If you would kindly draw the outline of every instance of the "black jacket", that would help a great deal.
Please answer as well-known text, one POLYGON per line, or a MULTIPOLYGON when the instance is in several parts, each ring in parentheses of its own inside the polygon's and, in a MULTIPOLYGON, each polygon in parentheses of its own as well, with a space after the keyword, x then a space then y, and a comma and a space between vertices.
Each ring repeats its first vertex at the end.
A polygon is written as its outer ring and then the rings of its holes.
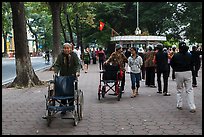
POLYGON ((201 64, 200 55, 202 55, 202 52, 200 51, 193 51, 189 52, 191 53, 194 66, 195 65, 200 65, 201 64))
POLYGON ((189 71, 192 70, 193 63, 192 59, 192 55, 188 52, 184 53, 177 52, 179 53, 175 53, 172 58, 170 62, 170 64, 174 71, 177 72, 189 71))
POLYGON ((161 50, 162 51, 158 51, 155 56, 156 63, 157 69, 157 71, 164 72, 168 71, 168 53, 164 52, 161 50))

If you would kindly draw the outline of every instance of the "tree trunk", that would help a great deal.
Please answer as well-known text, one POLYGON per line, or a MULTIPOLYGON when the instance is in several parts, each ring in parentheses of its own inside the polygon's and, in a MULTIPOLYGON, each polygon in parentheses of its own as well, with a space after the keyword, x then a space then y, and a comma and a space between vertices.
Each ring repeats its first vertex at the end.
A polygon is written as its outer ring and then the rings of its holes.
POLYGON ((66 17, 68 28, 70 36, 70 40, 72 44, 73 43, 75 45, 73 37, 73 35, 70 22, 69 17, 69 16, 66 10, 67 5, 65 2, 64 7, 64 13, 66 17))
POLYGON ((5 33, 3 32, 4 46, 3 44, 4 48, 4 57, 7 57, 8 55, 7 50, 7 46, 6 42, 7 38, 7 32, 5 33))
POLYGON ((60 40, 60 18, 61 6, 61 2, 49 2, 49 4, 51 8, 52 17, 53 23, 53 48, 52 52, 53 60, 53 64, 56 61, 57 57, 60 52, 61 48, 60 50, 61 45, 60 40))
POLYGON ((80 40, 79 36, 80 38, 79 33, 79 27, 78 14, 76 14, 76 19, 75 17, 76 25, 76 30, 77 42, 77 46, 80 47, 80 40))
POLYGON ((67 42, 68 40, 67 41, 66 30, 64 26, 63 27, 62 19, 60 17, 60 22, 63 34, 64 38, 64 41, 67 42))
POLYGON ((83 37, 82 32, 82 25, 80 25, 80 43, 79 41, 81 49, 81 53, 84 53, 84 49, 83 45, 82 41, 83 43, 82 39, 82 35, 83 37))
POLYGON ((14 34, 15 50, 16 69, 16 76, 14 80, 8 87, 17 87, 21 88, 26 87, 32 87, 36 85, 41 85, 42 83, 38 78, 33 69, 31 63, 29 52, 27 37, 26 26, 25 12, 24 7, 24 3, 22 2, 10 2, 12 11, 13 23, 14 34))

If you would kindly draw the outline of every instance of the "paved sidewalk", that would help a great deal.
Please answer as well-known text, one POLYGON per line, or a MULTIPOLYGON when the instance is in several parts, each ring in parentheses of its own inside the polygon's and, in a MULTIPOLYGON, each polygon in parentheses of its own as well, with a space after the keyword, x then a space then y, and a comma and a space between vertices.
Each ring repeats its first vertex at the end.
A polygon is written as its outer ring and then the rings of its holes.
MULTIPOLYGON (((118 102, 116 96, 106 94, 104 99, 103 97, 99 102, 97 93, 99 82, 99 74, 98 65, 90 65, 88 73, 81 71, 81 75, 79 78, 79 87, 84 93, 84 116, 77 126, 73 126, 73 120, 69 119, 63 119, 57 118, 51 123, 51 127, 47 127, 47 121, 41 118, 46 113, 45 104, 45 95, 47 95, 47 86, 40 86, 27 89, 2 88, 2 134, 5 135, 202 135, 202 70, 199 71, 199 76, 197 79, 198 83, 198 87, 194 88, 195 100, 197 109, 196 113, 190 113, 189 110, 186 99, 186 93, 183 94, 183 110, 176 109, 176 83, 169 78, 169 85, 168 89, 172 96, 163 96, 157 93, 157 88, 152 88, 146 87, 144 82, 141 82, 141 87, 139 91, 139 95, 135 98, 130 98, 131 93, 130 78, 129 74, 126 74, 126 79, 125 92, 122 96, 121 100, 118 102)), ((40 79, 44 81, 51 80, 53 75, 53 71, 40 71, 36 73, 40 79)))

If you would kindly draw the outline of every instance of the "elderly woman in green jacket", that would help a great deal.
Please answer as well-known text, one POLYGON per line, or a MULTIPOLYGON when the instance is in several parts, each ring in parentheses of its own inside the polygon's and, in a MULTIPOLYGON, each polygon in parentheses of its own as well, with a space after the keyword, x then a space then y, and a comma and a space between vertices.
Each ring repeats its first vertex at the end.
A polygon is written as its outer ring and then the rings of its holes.
MULTIPOLYGON (((58 74, 58 72, 60 76, 74 76, 78 77, 80 74, 80 61, 76 53, 72 51, 72 44, 68 43, 64 43, 63 48, 63 52, 61 52, 58 56, 56 61, 53 66, 55 74, 58 74)), ((61 100, 62 105, 63 104, 66 104, 67 100, 61 100)), ((62 111, 61 113, 62 115, 66 114, 66 111, 62 111)), ((70 104, 71 106, 71 103, 70 104)))
POLYGON ((54 67, 54 71, 55 73, 59 73, 61 77, 62 76, 79 76, 80 72, 80 62, 79 58, 78 58, 76 53, 72 51, 72 44, 68 43, 65 43, 63 46, 63 52, 61 52, 58 56, 56 61, 53 66, 54 67))

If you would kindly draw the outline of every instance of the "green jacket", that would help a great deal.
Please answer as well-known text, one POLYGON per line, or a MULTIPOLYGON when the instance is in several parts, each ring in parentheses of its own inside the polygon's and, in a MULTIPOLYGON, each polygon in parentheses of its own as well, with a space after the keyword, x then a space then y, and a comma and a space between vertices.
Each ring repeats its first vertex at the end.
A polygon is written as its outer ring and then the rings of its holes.
POLYGON ((74 75, 75 77, 76 72, 80 72, 80 62, 78 58, 76 53, 72 52, 68 55, 65 55, 63 52, 59 54, 56 61, 53 66, 54 68, 55 73, 58 73, 59 71, 61 77, 62 76, 69 76, 74 75))

